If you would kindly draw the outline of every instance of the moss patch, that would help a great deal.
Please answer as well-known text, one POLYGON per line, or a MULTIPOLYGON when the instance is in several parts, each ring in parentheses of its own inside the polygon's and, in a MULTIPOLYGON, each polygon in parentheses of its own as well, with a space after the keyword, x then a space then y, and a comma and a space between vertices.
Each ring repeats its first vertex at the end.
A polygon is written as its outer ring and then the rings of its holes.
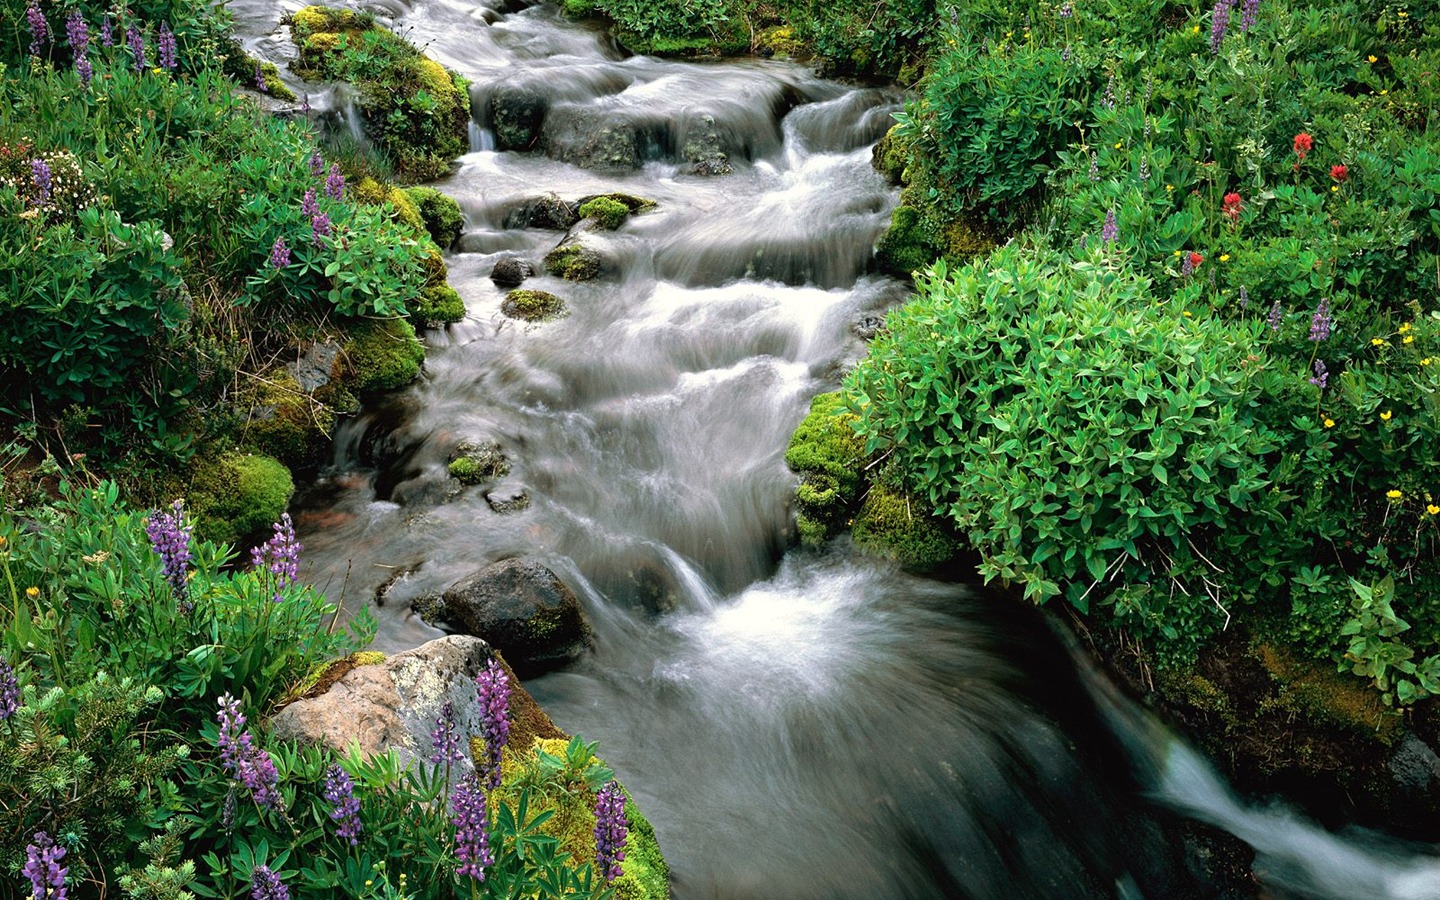
POLYGON ((372 176, 366 176, 349 189, 354 200, 375 205, 389 205, 393 208, 395 219, 411 226, 417 233, 425 233, 425 224, 419 210, 409 194, 403 189, 395 185, 381 182, 372 176))
POLYGON ((348 330, 348 339, 343 350, 347 379, 359 391, 389 390, 407 385, 418 376, 424 357, 424 350, 412 326, 403 319, 363 320, 348 330))
POLYGON ((335 423, 334 410, 305 393, 293 374, 283 366, 269 371, 251 383, 238 399, 238 407, 246 413, 246 419, 240 431, 242 446, 276 458, 293 468, 313 464, 326 452, 335 423))
POLYGON ((863 443, 851 426, 857 417, 845 410, 843 393, 834 392, 819 395, 812 400, 809 413, 792 435, 785 456, 785 463, 803 478, 796 490, 797 526, 802 543, 810 547, 822 544, 845 526, 857 502, 861 482, 860 471, 865 457, 863 443))
POLYGON ((599 197, 582 204, 579 209, 579 213, 582 219, 594 219, 603 229, 614 230, 620 227, 630 215, 630 210, 626 205, 616 200, 606 197, 599 197))
POLYGON ((894 210, 889 228, 882 237, 876 252, 877 263, 884 272, 903 277, 909 276, 913 272, 924 269, 943 254, 939 237, 924 223, 920 211, 912 207, 901 205, 894 210))
POLYGON ((417 318, 427 323, 452 323, 462 320, 466 314, 464 302, 457 292, 446 283, 425 288, 420 298, 415 303, 412 312, 417 318))
POLYGON ((549 273, 572 281, 584 281, 593 279, 602 274, 604 266, 602 258, 597 252, 579 244, 566 244, 549 251, 542 262, 549 273))
POLYGON ((552 320, 563 315, 566 309, 564 301, 556 295, 545 291, 525 289, 517 289, 509 292, 501 306, 501 312, 508 316, 526 321, 543 321, 552 320))
POLYGON ((910 568, 931 569, 951 559, 959 551, 959 544, 943 527, 940 522, 912 498, 901 492, 882 484, 873 484, 854 522, 852 533, 856 545, 867 551, 891 558, 910 568))
POLYGON ((908 158, 908 148, 897 138, 898 124, 889 130, 875 145, 872 151, 872 166, 887 178, 892 185, 901 185, 908 158))
POLYGON ((443 249, 451 247, 458 239, 462 231, 464 218, 457 201, 453 198, 433 188, 420 186, 408 188, 405 192, 410 200, 417 209, 423 225, 437 245, 443 249))
POLYGON ((458 445, 452 452, 448 468, 450 475, 465 485, 474 485, 504 477, 511 471, 510 463, 497 443, 491 441, 475 443, 467 441, 458 445))
POLYGON ((227 453, 215 459, 202 461, 193 471, 189 496, 196 518, 196 533, 199 538, 233 544, 262 532, 279 519, 294 492, 294 483, 289 469, 275 458, 259 454, 227 453))

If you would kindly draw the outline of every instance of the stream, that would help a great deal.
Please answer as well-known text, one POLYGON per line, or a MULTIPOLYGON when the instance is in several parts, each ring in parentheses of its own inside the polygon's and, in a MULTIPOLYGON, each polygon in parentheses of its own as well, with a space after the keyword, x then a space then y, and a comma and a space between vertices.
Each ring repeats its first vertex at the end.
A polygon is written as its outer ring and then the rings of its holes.
MULTIPOLYGON (((442 634, 410 614, 408 601, 510 555, 538 557, 577 592, 594 631, 594 650, 570 668, 525 682, 560 727, 594 740, 651 820, 673 871, 676 899, 1159 898, 1240 896, 1210 882, 1180 828, 1182 815, 1228 830, 1254 847, 1271 897, 1440 898, 1440 865, 1388 843, 1337 838, 1283 809, 1254 810, 1235 798, 1205 761, 1113 692, 1040 614, 970 587, 916 577, 855 553, 842 541, 820 553, 793 549, 784 448, 815 394, 832 388, 864 350, 863 327, 906 295, 903 283, 871 273, 871 257, 897 195, 870 166, 870 152, 902 100, 894 90, 832 83, 786 61, 686 63, 625 56, 601 30, 564 20, 553 5, 487 7, 474 0, 382 0, 367 7, 472 83, 471 151, 437 187, 459 200, 467 225, 447 264, 469 313, 462 323, 426 333, 425 377, 340 426, 334 464, 296 500, 309 580, 354 610, 397 574, 378 616, 377 650, 403 650, 442 634), (657 202, 616 231, 586 236, 612 268, 601 280, 575 284, 542 274, 540 259, 564 234, 514 225, 516 211, 551 191, 569 200, 613 190, 657 202), (460 441, 498 441, 513 465, 497 492, 529 494, 529 508, 503 515, 492 510, 485 487, 459 488, 445 466, 460 441), (560 294, 570 315, 530 326, 498 312, 505 293, 488 276, 505 256, 526 258, 540 273, 523 285, 560 294), (512 97, 542 98, 544 152, 498 152, 492 110, 512 97), (694 174, 693 147, 724 150, 733 173, 694 174), (636 167, 581 168, 602 133, 608 154, 635 157, 636 167)), ((238 0, 229 4, 249 48, 282 65, 293 52, 275 24, 292 0, 238 0)), ((346 90, 308 85, 315 113, 343 132, 357 121, 346 90)))

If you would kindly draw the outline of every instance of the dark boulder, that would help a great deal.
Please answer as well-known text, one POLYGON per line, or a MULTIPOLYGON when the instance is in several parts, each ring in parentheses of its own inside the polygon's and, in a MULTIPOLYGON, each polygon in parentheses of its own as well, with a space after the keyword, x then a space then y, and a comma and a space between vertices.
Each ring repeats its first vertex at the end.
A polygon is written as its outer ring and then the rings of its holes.
POLYGON ((552 193, 526 202, 506 214, 503 225, 506 230, 530 228, 567 231, 580 220, 578 203, 564 200, 552 193))
POLYGON ((511 288, 519 286, 527 278, 534 274, 533 268, 529 262, 518 257, 506 257, 496 262, 490 276, 492 281, 498 286, 511 288))
POLYGON ((549 99, 533 89, 518 87, 501 87, 490 99, 490 118, 498 149, 508 151, 529 150, 538 143, 549 106, 549 99))

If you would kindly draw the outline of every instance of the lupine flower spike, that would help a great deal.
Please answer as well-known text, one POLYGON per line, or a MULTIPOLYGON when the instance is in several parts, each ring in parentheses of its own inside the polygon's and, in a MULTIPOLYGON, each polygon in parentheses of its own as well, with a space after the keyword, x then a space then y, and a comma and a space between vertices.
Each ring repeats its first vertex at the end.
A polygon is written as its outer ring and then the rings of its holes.
POLYGON ((1102 229, 1101 237, 1104 244, 1108 245, 1114 243, 1118 238, 1118 225, 1115 212, 1113 207, 1107 211, 1102 229))
POLYGON ((1253 28, 1258 20, 1258 11, 1261 0, 1243 0, 1241 22, 1240 26, 1242 33, 1246 33, 1253 28))
MULTIPOLYGON (((308 218, 314 218, 319 212, 315 189, 311 188, 307 189, 302 199, 301 210, 302 215, 308 218)), ((313 160, 318 158, 318 153, 316 157, 312 157, 312 172, 314 171, 313 160)))
POLYGON ((291 253, 283 237, 279 237, 273 245, 270 260, 271 266, 276 269, 282 269, 288 266, 291 261, 291 253))
POLYGON ((437 719, 435 729, 431 732, 432 744, 432 753, 430 760, 433 764, 449 766, 464 760, 464 754, 460 749, 460 736, 456 727, 453 704, 447 701, 442 708, 441 713, 437 719))
POLYGON ((252 900, 290 900, 290 893, 277 874, 266 865, 257 865, 252 871, 251 894, 252 900))
POLYGON ((595 815, 596 864, 605 882, 609 883, 621 876, 628 833, 625 815, 625 795, 616 782, 612 780, 603 785, 597 793, 595 815))
POLYGON ((511 690, 508 677, 502 667, 492 658, 484 671, 476 677, 477 697, 481 712, 482 722, 481 728, 486 750, 485 764, 482 768, 488 787, 493 789, 500 787, 501 771, 501 754, 508 737, 510 727, 508 706, 511 690))
POLYGON ((332 164, 329 170, 325 185, 326 194, 332 199, 338 201, 342 199, 344 191, 344 178, 341 172, 338 164, 332 164))
POLYGON ((1267 323, 1272 331, 1279 332, 1282 320, 1283 310, 1281 303, 1277 300, 1273 305, 1267 316, 1267 323))
POLYGON ((332 231, 331 223, 328 215, 322 212, 313 216, 311 221, 312 227, 312 244, 317 245, 322 244, 322 239, 330 235, 332 231))
POLYGON ((1212 26, 1210 38, 1210 48, 1213 55, 1218 55, 1224 40, 1228 26, 1230 13, 1234 0, 1218 0, 1214 8, 1212 16, 1212 26))
POLYGON ((28 27, 30 31, 32 40, 29 46, 29 54, 38 55, 48 41, 50 32, 47 21, 37 5, 32 3, 26 8, 26 18, 28 27))
POLYGON ((1312 317, 1312 323, 1309 336, 1309 340, 1317 343, 1325 341, 1330 337, 1333 323, 1329 299, 1321 299, 1312 317))
POLYGON ((114 46, 113 27, 112 21, 109 15, 106 15, 102 21, 101 32, 101 43, 103 47, 110 48, 114 46))
POLYGON ((87 53, 89 39, 87 26, 79 10, 72 10, 66 21, 67 40, 73 52, 77 58, 87 53))
POLYGON ((283 589, 296 583, 298 576, 298 559, 303 546, 297 539, 289 513, 283 513, 280 521, 272 526, 274 534, 267 542, 252 549, 251 563, 257 569, 267 570, 273 578, 273 602, 281 602, 283 589))
POLYGON ((38 832, 27 848, 26 861, 20 872, 31 881, 31 900, 65 900, 67 893, 65 884, 68 868, 59 865, 59 861, 65 857, 67 849, 56 844, 46 832, 38 832))
POLYGON ((146 519, 146 531, 154 551, 162 560, 163 575, 181 611, 189 613, 191 606, 189 599, 188 568, 191 557, 189 542, 193 526, 183 524, 184 515, 183 500, 174 501, 171 513, 152 512, 146 519))
POLYGON ((32 182, 34 186, 36 195, 35 206, 42 206, 50 201, 52 186, 52 173, 47 163, 42 159, 33 159, 31 164, 32 174, 32 182))
POLYGON ((136 72, 142 72, 146 65, 144 37, 138 27, 132 25, 127 31, 127 42, 132 54, 133 65, 136 72))
POLYGON ((358 836, 362 829, 359 818, 360 808, 359 800, 354 796, 354 784, 349 774, 339 764, 329 766, 327 773, 323 797, 331 804, 330 818, 338 824, 336 835, 354 846, 358 845, 358 836))
POLYGON ((454 788, 451 795, 452 821, 456 829, 456 857, 462 864, 455 869, 457 875, 470 877, 477 881, 483 881, 485 877, 485 868, 493 864, 494 859, 488 844, 488 819, 485 793, 478 781, 477 774, 473 773, 454 788))
POLYGON ((177 66, 177 43, 176 38, 167 23, 161 23, 157 39, 157 52, 160 66, 168 71, 173 71, 177 66))
MULTIPOLYGON (((325 173, 325 166, 323 158, 317 149, 311 156, 309 160, 309 167, 311 176, 318 179, 325 173)), ((313 201, 313 191, 306 193, 313 201)))
POLYGON ((1327 387, 1328 381, 1328 370, 1323 360, 1316 359, 1313 364, 1313 377, 1309 378, 1309 383, 1317 387, 1323 391, 1327 387))
POLYGON ((6 658, 0 655, 0 722, 8 720, 19 708, 19 700, 20 694, 18 680, 12 667, 6 658))
POLYGON ((222 767, 235 781, 248 790, 258 806, 279 810, 282 799, 278 791, 278 773, 268 752, 255 746, 249 733, 244 730, 246 719, 240 711, 239 701, 227 693, 219 699, 218 723, 220 727, 217 743, 221 752, 222 767))
POLYGON ((264 73, 260 64, 258 62, 255 70, 254 85, 257 90, 263 93, 268 93, 268 84, 264 73))

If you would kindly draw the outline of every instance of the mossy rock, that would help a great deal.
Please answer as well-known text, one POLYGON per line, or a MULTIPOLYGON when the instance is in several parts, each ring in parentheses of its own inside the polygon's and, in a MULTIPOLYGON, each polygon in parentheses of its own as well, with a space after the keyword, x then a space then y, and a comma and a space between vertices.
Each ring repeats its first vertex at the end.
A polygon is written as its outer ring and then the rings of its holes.
POLYGON ((959 543, 928 510, 906 494, 882 484, 873 484, 853 524, 852 535, 856 545, 864 550, 893 559, 908 567, 923 570, 931 569, 952 559, 960 548, 959 543))
POLYGON ((492 441, 477 442, 465 441, 456 446, 450 455, 448 470, 451 476, 465 485, 475 485, 501 478, 509 474, 512 468, 499 444, 492 441))
POLYGON ((193 470, 189 498, 196 517, 196 535, 203 539, 233 544, 263 532, 279 519, 294 492, 294 482, 289 469, 278 460, 262 454, 228 453, 215 459, 202 461, 193 470))
POLYGON ((441 249, 432 241, 427 238, 422 242, 423 258, 421 262, 425 277, 425 284, 431 286, 446 283, 448 278, 448 266, 444 259, 441 249))
POLYGON ((247 417, 240 433, 243 445, 266 455, 272 456, 292 467, 301 467, 318 462, 328 448, 335 423, 335 411, 305 392, 293 374, 282 366, 258 377, 239 397, 238 404, 247 417))
POLYGON ((582 197, 580 201, 582 209, 584 205, 597 200, 605 200, 623 205, 629 213, 640 213, 654 209, 657 205, 655 201, 633 195, 617 192, 582 197))
POLYGON ((822 544, 843 527, 857 504, 865 455, 863 441, 851 426, 858 418, 847 411, 841 391, 818 395, 812 401, 809 413, 792 435, 785 456, 785 463, 803 478, 796 490, 797 526, 802 543, 810 547, 822 544))
POLYGON ((430 325, 441 325, 460 321, 466 316, 466 310, 463 300, 455 290, 446 283, 425 288, 420 298, 414 303, 411 311, 414 317, 430 325))
POLYGON ((433 188, 420 186, 408 188, 405 192, 418 211, 424 227, 438 246, 443 249, 451 247, 458 240, 463 228, 464 218, 457 201, 453 198, 433 188))
MULTIPOLYGON (((539 830, 555 839, 579 864, 595 860, 595 790, 577 777, 577 773, 568 765, 557 775, 544 768, 539 755, 542 751, 552 759, 567 761, 568 741, 561 739, 535 740, 528 749, 507 748, 502 761, 502 786, 491 795, 491 815, 498 815, 498 804, 503 801, 514 809, 522 789, 528 787, 531 811, 550 811, 554 814, 539 830)), ((618 900, 666 900, 670 897, 669 870, 661 852, 653 827, 640 811, 632 796, 621 786, 626 798, 625 809, 627 836, 620 877, 611 883, 618 900)), ((591 755, 577 766, 603 766, 603 762, 591 755)))
POLYGON ((887 178, 892 185, 900 185, 908 162, 909 148, 896 135, 900 126, 896 124, 875 145, 872 151, 872 166, 887 178))
POLYGON ((882 237, 876 252, 877 263, 884 272, 903 277, 926 268, 943 254, 943 249, 938 238, 923 220, 920 211, 912 207, 901 205, 894 210, 889 228, 882 237))
POLYGON ((791 26, 783 25, 768 28, 759 33, 755 42, 757 51, 760 55, 799 58, 808 55, 806 45, 800 40, 791 26))
POLYGON ((1404 731, 1404 716, 1402 712, 1385 705, 1383 695, 1361 679, 1336 671, 1332 665, 1324 665, 1300 658, 1273 644, 1259 643, 1253 652, 1278 685, 1278 693, 1273 705, 1292 714, 1302 716, 1320 725, 1342 730, 1389 745, 1404 731))
POLYGON ((349 189, 351 198, 359 202, 375 205, 383 205, 388 204, 393 207, 395 218, 415 229, 417 233, 426 233, 426 225, 416 204, 406 190, 392 184, 381 182, 371 176, 366 176, 349 189))
POLYGON ((604 260, 598 252, 579 244, 564 244, 550 251, 544 258, 543 263, 550 274, 574 281, 586 281, 599 277, 604 271, 604 260))
POLYGON ((389 390, 405 386, 418 376, 424 357, 424 349, 417 337, 413 327, 404 319, 386 319, 359 322, 349 328, 344 349, 346 380, 357 391, 389 390))
POLYGON ((582 204, 578 212, 583 219, 592 219, 606 230, 614 230, 620 227, 630 215, 630 210, 625 204, 607 197, 600 197, 582 204))
POLYGON ((532 322, 553 320, 564 315, 567 309, 563 299, 552 293, 539 290, 517 289, 509 292, 501 305, 501 312, 509 317, 532 322))

